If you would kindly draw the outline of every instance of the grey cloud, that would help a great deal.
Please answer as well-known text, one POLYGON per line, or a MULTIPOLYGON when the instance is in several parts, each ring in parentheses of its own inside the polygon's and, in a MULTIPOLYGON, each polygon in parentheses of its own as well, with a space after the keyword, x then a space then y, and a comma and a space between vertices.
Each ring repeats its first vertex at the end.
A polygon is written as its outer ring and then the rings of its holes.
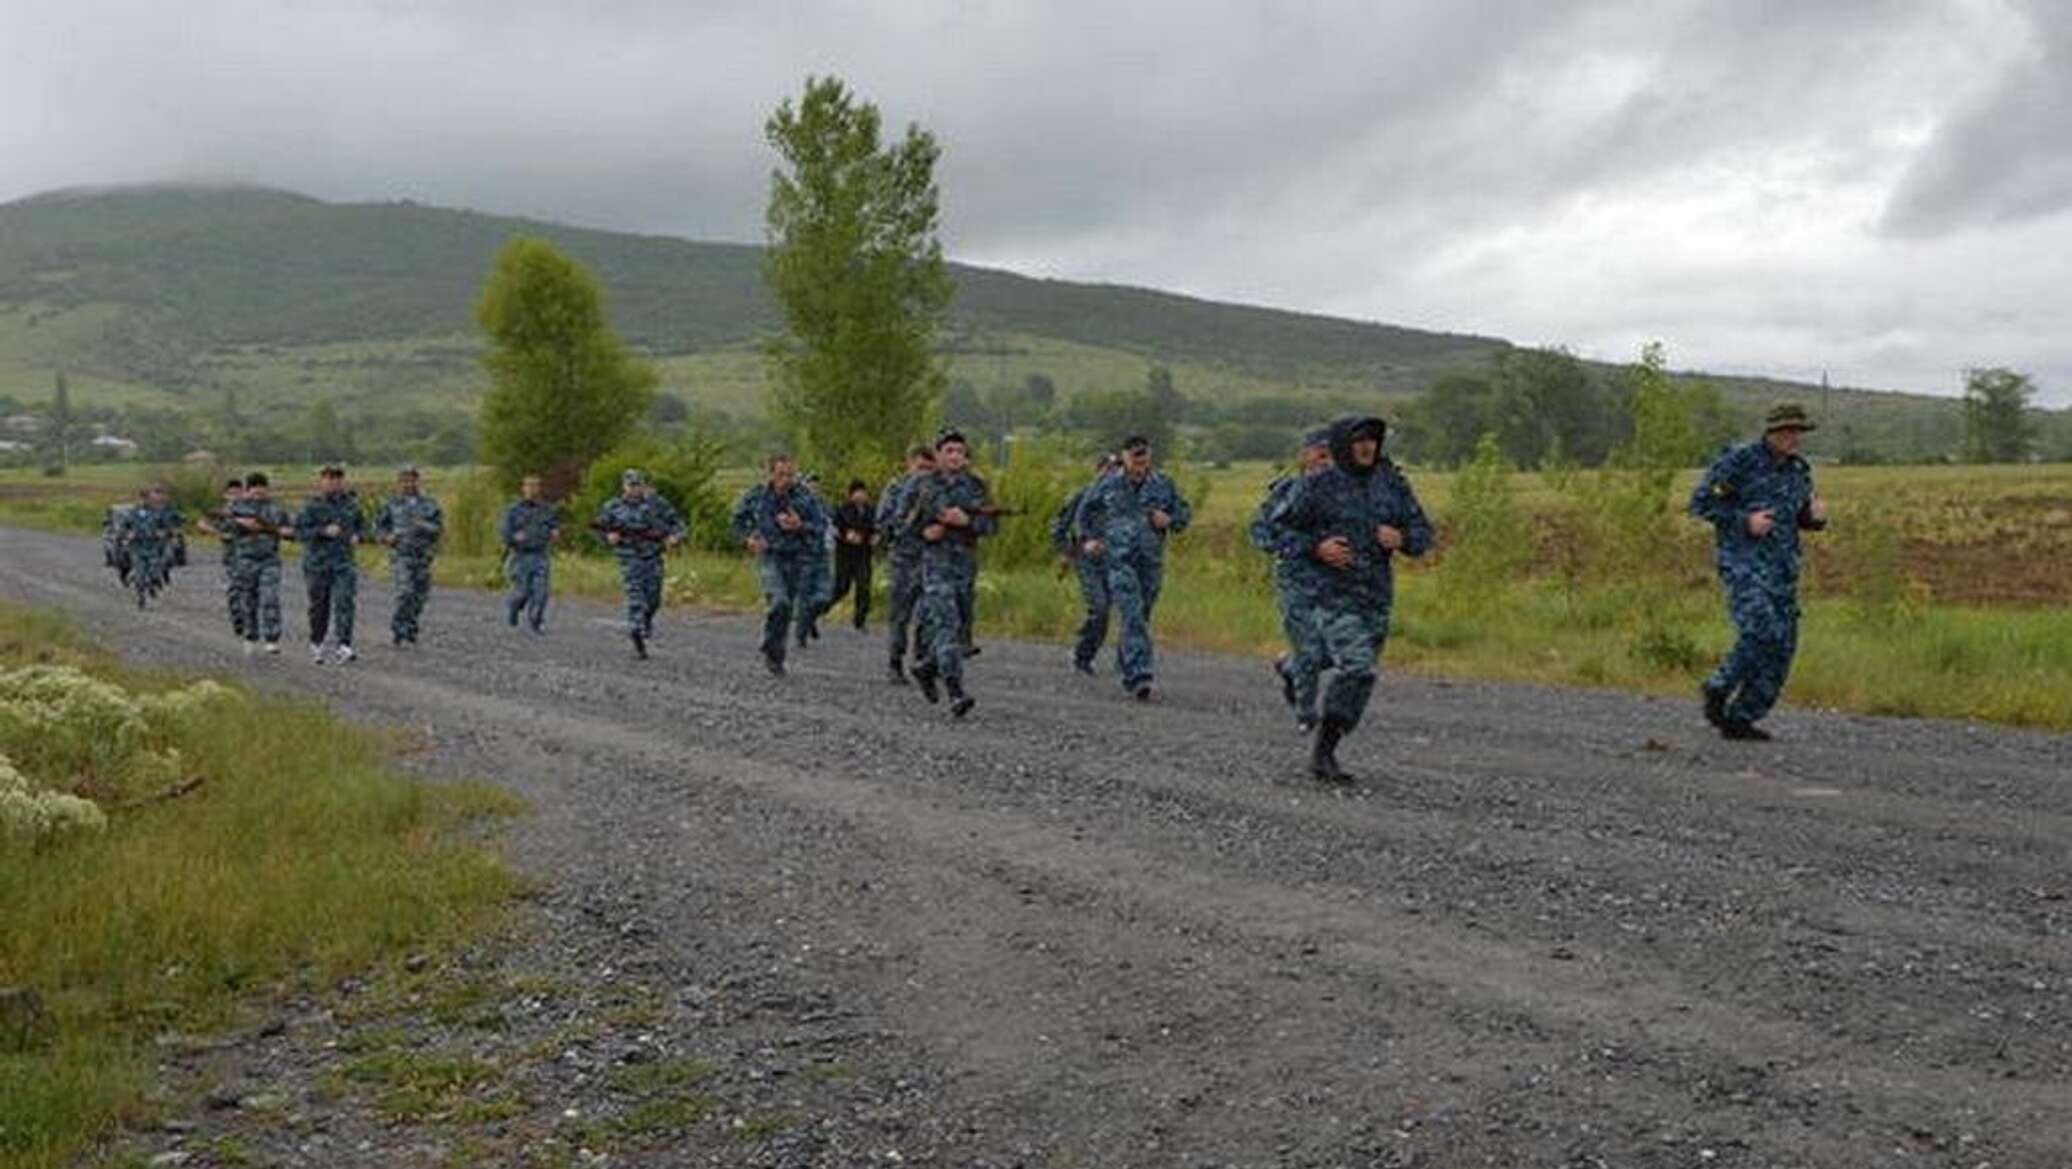
POLYGON ((2072 10, 2055 3, 2036 3, 2025 10, 2034 38, 2030 56, 2009 72, 1989 94, 1943 123, 1895 192, 1881 225, 1895 236, 1919 237, 2055 214, 2072 206, 2072 10))

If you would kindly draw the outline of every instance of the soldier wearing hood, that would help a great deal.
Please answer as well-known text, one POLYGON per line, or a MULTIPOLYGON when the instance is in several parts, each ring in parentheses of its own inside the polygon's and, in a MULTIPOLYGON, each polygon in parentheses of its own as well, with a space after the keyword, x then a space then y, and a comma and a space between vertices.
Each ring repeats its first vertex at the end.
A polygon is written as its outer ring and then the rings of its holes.
POLYGON ((1318 723, 1318 692, 1320 675, 1327 663, 1317 629, 1315 600, 1323 593, 1325 568, 1310 555, 1276 555, 1271 525, 1273 515, 1305 479, 1332 467, 1330 426, 1315 428, 1303 436, 1296 472, 1282 475, 1271 482, 1247 532, 1254 546, 1273 556, 1276 596, 1290 652, 1274 661, 1274 671, 1284 697, 1304 734, 1314 734, 1318 723))
POLYGON ((1797 586, 1801 557, 1800 533, 1826 527, 1826 505, 1814 493, 1810 467, 1799 454, 1802 435, 1815 427, 1802 406, 1783 402, 1768 412, 1763 438, 1729 449, 1710 467, 1695 488, 1688 507, 1693 515, 1713 525, 1717 550, 1717 567, 1738 639, 1728 657, 1700 689, 1705 716, 1725 739, 1768 740, 1771 736, 1755 724, 1770 712, 1780 694, 1795 653, 1799 613, 1797 586))
POLYGON ((1387 424, 1376 416, 1335 422, 1331 434, 1332 467, 1300 480, 1268 518, 1264 533, 1275 556, 1285 559, 1306 558, 1318 567, 1303 587, 1314 590, 1315 635, 1334 672, 1324 696, 1310 763, 1313 776, 1336 783, 1350 779, 1335 757, 1336 746, 1359 724, 1375 685, 1377 663, 1387 636, 1393 599, 1393 558, 1398 554, 1421 555, 1433 544, 1433 531, 1405 476, 1381 454, 1387 424))

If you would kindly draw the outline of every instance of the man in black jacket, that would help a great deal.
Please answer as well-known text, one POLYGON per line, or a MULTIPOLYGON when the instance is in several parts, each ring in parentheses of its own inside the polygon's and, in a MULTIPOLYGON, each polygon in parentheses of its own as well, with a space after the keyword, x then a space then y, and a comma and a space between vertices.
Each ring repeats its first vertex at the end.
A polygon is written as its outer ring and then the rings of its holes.
POLYGON ((865 628, 871 596, 871 566, 873 542, 876 531, 876 508, 866 484, 860 480, 853 480, 848 484, 846 501, 835 510, 833 518, 835 545, 835 581, 827 608, 831 608, 854 587, 854 628, 860 631, 865 628))

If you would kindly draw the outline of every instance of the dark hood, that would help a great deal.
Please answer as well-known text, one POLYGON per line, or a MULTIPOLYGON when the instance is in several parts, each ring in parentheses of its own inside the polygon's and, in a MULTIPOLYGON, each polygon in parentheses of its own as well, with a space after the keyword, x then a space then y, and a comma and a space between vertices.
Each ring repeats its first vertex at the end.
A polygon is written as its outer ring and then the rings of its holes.
POLYGON ((1357 477, 1367 477, 1382 465, 1379 453, 1375 464, 1370 467, 1358 467, 1351 458, 1351 446, 1355 435, 1372 430, 1379 444, 1385 444, 1388 424, 1379 416, 1348 416, 1336 420, 1331 424, 1330 447, 1334 461, 1339 468, 1357 477))

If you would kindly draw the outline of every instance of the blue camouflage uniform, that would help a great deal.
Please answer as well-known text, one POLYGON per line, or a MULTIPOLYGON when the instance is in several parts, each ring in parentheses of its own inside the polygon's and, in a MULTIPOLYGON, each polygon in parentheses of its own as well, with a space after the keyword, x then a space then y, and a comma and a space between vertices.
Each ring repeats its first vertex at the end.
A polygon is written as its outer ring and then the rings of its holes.
MULTIPOLYGON (((832 524, 824 522, 818 552, 807 562, 803 587, 804 602, 799 608, 797 624, 798 642, 802 647, 809 636, 818 637, 818 620, 833 604, 833 571, 834 535, 832 524)), ((831 511, 809 484, 801 482, 795 488, 810 497, 824 518, 831 515, 831 511)))
POLYGON ((1085 613, 1074 643, 1073 658, 1077 668, 1088 671, 1106 638, 1112 607, 1105 565, 1085 555, 1082 547, 1087 538, 1078 525, 1078 510, 1091 487, 1091 483, 1074 492, 1053 516, 1048 536, 1054 551, 1071 563, 1078 582, 1085 613))
POLYGON ((533 632, 541 632, 550 591, 552 543, 560 528, 560 519, 554 506, 544 501, 520 498, 505 509, 499 524, 500 541, 506 550, 505 573, 513 588, 507 604, 507 623, 516 626, 522 613, 533 632))
POLYGON ((131 565, 128 580, 139 608, 166 585, 174 566, 184 522, 178 510, 170 504, 159 506, 137 504, 122 519, 121 539, 131 565))
POLYGON ((653 635, 654 617, 661 605, 666 539, 684 537, 686 529, 676 509, 662 495, 651 491, 643 497, 631 500, 622 494, 607 501, 598 511, 595 524, 602 529, 619 532, 623 538, 614 548, 621 574, 628 631, 643 640, 653 635))
POLYGON ((1351 436, 1364 424, 1386 432, 1379 419, 1356 419, 1335 424, 1331 433, 1335 467, 1298 479, 1272 511, 1261 534, 1274 555, 1285 562, 1301 558, 1315 563, 1315 571, 1292 572, 1286 579, 1295 592, 1296 606, 1312 608, 1317 649, 1335 670, 1322 702, 1323 723, 1348 733, 1358 725, 1375 687, 1377 663, 1388 633, 1393 599, 1393 553, 1379 542, 1376 529, 1385 524, 1403 532, 1403 553, 1419 557, 1433 545, 1433 530, 1406 478, 1385 456, 1366 469, 1351 464, 1351 436), (1317 545, 1336 536, 1349 543, 1355 559, 1346 568, 1335 568, 1314 559, 1317 545))
POLYGON ((391 576, 395 591, 391 630, 397 642, 417 642, 421 615, 431 588, 433 563, 443 531, 443 515, 439 504, 427 494, 398 494, 387 499, 376 513, 375 532, 385 542, 391 542, 391 576))
POLYGON ((1751 725, 1769 713, 1781 693, 1795 653, 1799 613, 1797 590, 1801 559, 1801 531, 1826 527, 1811 516, 1813 484, 1809 465, 1797 455, 1779 457, 1764 440, 1729 448, 1704 474, 1691 496, 1689 512, 1714 526, 1717 568, 1737 634, 1736 645, 1704 686, 1710 694, 1726 697, 1726 718, 1751 725), (1772 512, 1775 525, 1761 539, 1749 533, 1747 518, 1760 509, 1772 512))
POLYGON ((781 665, 785 659, 787 640, 795 621, 802 631, 818 601, 816 569, 826 562, 827 515, 817 496, 798 483, 781 492, 764 482, 748 489, 736 503, 729 530, 737 541, 759 536, 765 545, 757 557, 758 577, 767 602, 762 652, 772 665, 781 665), (778 523, 779 516, 789 511, 801 522, 795 530, 787 530, 778 523))
POLYGON ((338 646, 352 646, 356 614, 357 570, 352 549, 368 534, 358 495, 350 490, 333 495, 318 493, 306 499, 295 521, 296 538, 305 546, 302 564, 307 596, 311 645, 320 646, 334 629, 338 646), (335 525, 340 529, 337 536, 323 535, 323 529, 335 525))
POLYGON ((1166 474, 1152 469, 1139 481, 1120 470, 1090 484, 1076 513, 1075 524, 1086 539, 1099 540, 1104 546, 1096 560, 1104 571, 1108 595, 1122 625, 1118 648, 1122 686, 1132 692, 1153 681, 1153 648, 1149 627, 1162 584, 1164 547, 1169 537, 1185 530, 1191 520, 1191 509, 1166 474), (1170 516, 1170 524, 1163 532, 1153 527, 1148 517, 1154 509, 1170 516))
POLYGON ((983 480, 967 471, 954 473, 939 470, 919 477, 902 515, 902 523, 918 535, 952 507, 960 508, 972 516, 969 526, 947 528, 941 538, 930 542, 923 537, 919 639, 926 652, 915 665, 916 674, 940 678, 955 694, 962 686, 962 666, 971 619, 969 608, 975 589, 978 540, 996 531, 996 517, 979 514, 988 504, 988 489, 983 480))
POLYGON ((1277 605, 1291 653, 1275 667, 1285 681, 1296 716, 1304 724, 1314 723, 1318 715, 1318 693, 1321 674, 1329 665, 1320 634, 1318 600, 1326 590, 1329 569, 1307 553, 1288 555, 1275 547, 1272 517, 1289 499, 1307 476, 1298 473, 1280 476, 1270 483, 1247 533, 1253 546, 1272 555, 1277 605))
POLYGON ((234 560, 234 533, 227 517, 236 500, 225 500, 223 510, 215 516, 199 521, 199 527, 220 539, 226 610, 231 621, 234 635, 244 640, 246 632, 238 599, 234 560))
POLYGON ((224 525, 231 557, 232 601, 237 610, 239 631, 247 642, 279 643, 283 633, 280 603, 281 564, 279 531, 295 526, 295 518, 283 507, 269 499, 265 501, 247 499, 231 504, 227 510, 231 517, 248 516, 259 522, 260 530, 248 530, 232 522, 224 525))
POLYGON ((913 493, 928 473, 909 473, 890 481, 881 493, 875 518, 877 531, 883 534, 888 552, 888 609, 889 662, 896 673, 911 645, 917 662, 922 656, 922 646, 917 629, 911 634, 922 591, 921 562, 925 543, 914 526, 899 524, 913 493))

